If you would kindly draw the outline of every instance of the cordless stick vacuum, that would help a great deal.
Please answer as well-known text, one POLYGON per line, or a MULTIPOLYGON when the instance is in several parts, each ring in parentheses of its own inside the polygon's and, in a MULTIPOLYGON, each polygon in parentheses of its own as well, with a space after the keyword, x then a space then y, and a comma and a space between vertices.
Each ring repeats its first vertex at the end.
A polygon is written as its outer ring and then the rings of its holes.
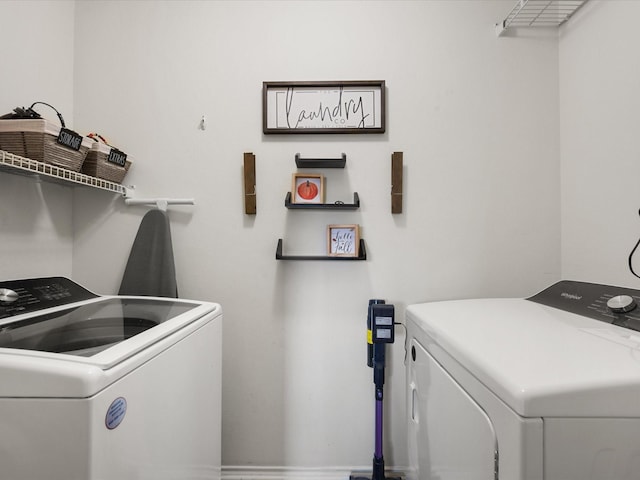
POLYGON ((373 461, 373 468, 371 477, 352 474, 349 480, 401 480, 401 477, 385 477, 385 470, 383 452, 383 396, 386 344, 394 342, 394 305, 386 304, 384 300, 372 299, 369 302, 367 321, 367 365, 373 369, 373 377, 375 388, 375 447, 373 461))

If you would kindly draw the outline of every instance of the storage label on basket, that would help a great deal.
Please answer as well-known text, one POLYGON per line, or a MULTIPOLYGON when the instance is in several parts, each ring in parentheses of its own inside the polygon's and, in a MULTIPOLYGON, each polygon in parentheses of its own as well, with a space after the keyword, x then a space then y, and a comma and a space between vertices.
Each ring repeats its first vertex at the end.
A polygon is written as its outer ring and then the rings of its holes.
POLYGON ((61 128, 60 132, 57 138, 57 143, 61 144, 74 150, 79 151, 82 143, 83 137, 77 133, 71 130, 65 128, 61 128))
POLYGON ((117 150, 119 149, 112 148, 107 158, 107 161, 113 163, 122 167, 124 167, 126 163, 127 156, 124 152, 117 150))

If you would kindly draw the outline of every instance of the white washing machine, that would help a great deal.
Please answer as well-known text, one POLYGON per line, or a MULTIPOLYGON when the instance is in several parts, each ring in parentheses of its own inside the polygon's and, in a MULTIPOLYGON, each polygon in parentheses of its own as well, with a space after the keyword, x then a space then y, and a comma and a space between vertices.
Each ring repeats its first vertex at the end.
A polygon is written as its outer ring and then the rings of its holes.
POLYGON ((98 296, 65 278, 57 277, 0 282, 0 479, 15 480, 210 480, 220 478, 221 416, 221 357, 222 311, 219 304, 165 298, 98 296))
POLYGON ((409 478, 425 480, 640 480, 640 307, 640 291, 603 285, 569 281, 561 281, 529 299, 485 299, 446 301, 412 305, 407 308, 407 401, 410 469, 409 478))

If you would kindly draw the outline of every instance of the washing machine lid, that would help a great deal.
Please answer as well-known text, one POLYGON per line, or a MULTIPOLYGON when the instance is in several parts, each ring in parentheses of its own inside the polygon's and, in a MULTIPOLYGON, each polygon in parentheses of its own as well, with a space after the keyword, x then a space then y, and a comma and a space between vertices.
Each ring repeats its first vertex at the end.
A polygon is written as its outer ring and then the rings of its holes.
MULTIPOLYGON (((166 299, 134 297, 118 297, 108 298, 104 297, 69 305, 61 309, 44 310, 35 315, 27 314, 0 321, 0 348, 17 349, 33 352, 46 352, 91 358, 121 343, 198 307, 196 303, 166 299)), ((114 364, 115 358, 108 362, 94 360, 90 362, 100 364, 104 369, 114 364)), ((153 336, 156 340, 159 336, 155 331, 153 336)))
POLYGON ((0 397, 52 397, 84 398, 90 396, 151 358, 164 348, 186 336, 201 323, 221 314, 221 308, 218 304, 169 298, 118 296, 98 296, 83 289, 67 279, 57 277, 29 280, 26 285, 17 289, 15 283, 0 282, 0 288, 18 292, 20 299, 4 304, 4 318, 0 317, 0 389, 0 397))
POLYGON ((640 315, 637 311, 614 313, 607 310, 606 300, 623 293, 640 300, 640 292, 608 286, 599 286, 599 294, 590 293, 585 296, 582 286, 581 282, 561 282, 548 289, 555 302, 545 302, 545 295, 524 299, 487 299, 447 301, 412 305, 407 308, 407 318, 419 341, 438 359, 448 357, 459 363, 521 416, 528 417, 579 417, 590 416, 613 417, 640 417, 640 332, 622 325, 634 322, 633 317, 640 315), (596 315, 607 317, 610 321, 601 321, 582 314, 583 308, 590 309, 596 315), (564 309, 565 302, 571 306, 564 309))

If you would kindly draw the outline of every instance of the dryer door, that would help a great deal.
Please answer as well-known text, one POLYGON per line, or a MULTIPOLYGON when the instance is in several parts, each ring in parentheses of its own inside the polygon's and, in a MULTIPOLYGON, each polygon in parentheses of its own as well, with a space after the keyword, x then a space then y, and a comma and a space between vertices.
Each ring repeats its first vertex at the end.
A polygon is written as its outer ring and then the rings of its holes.
POLYGON ((416 340, 411 339, 411 357, 408 374, 409 455, 411 475, 421 480, 498 480, 498 452, 497 437, 490 419, 482 409, 416 340))

